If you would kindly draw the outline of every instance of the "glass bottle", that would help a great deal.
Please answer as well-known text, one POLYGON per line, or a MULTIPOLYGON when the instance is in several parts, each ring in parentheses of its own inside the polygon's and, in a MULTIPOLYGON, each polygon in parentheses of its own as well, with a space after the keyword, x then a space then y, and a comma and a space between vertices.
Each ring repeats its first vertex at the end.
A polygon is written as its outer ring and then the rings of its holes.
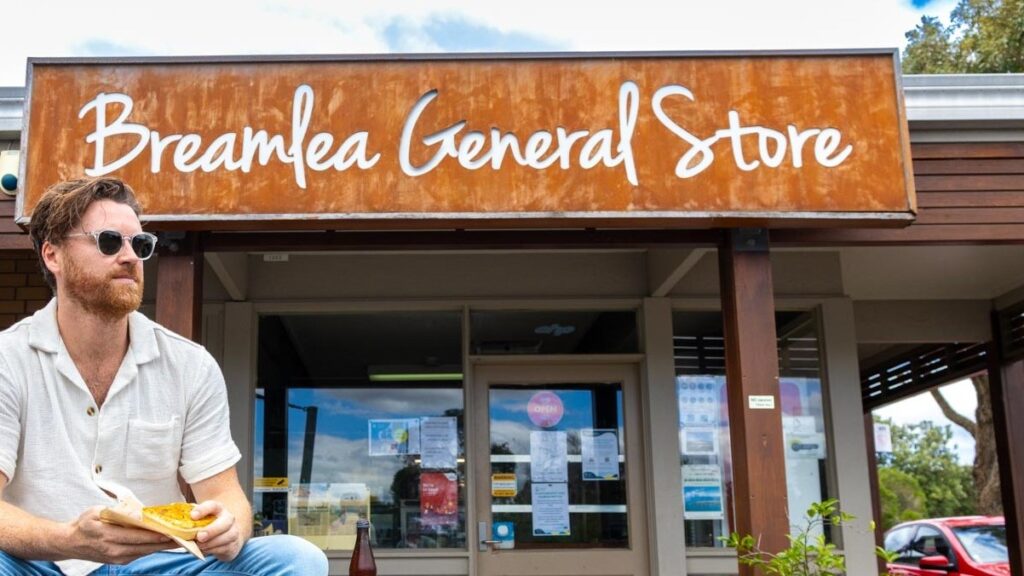
POLYGON ((349 568, 349 576, 377 576, 377 570, 370 541, 369 532, 370 522, 365 519, 359 519, 356 525, 357 531, 357 536, 349 568))

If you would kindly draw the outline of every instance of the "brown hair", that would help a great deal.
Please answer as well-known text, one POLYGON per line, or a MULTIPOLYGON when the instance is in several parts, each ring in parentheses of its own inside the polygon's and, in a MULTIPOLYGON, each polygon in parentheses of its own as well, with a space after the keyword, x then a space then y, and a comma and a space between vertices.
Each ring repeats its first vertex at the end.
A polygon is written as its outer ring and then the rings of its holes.
POLYGON ((83 215, 91 204, 99 200, 108 199, 131 207, 138 217, 141 213, 141 209, 131 188, 120 179, 112 177, 74 179, 58 183, 50 187, 43 195, 32 211, 29 232, 44 278, 52 290, 56 292, 56 279, 43 262, 42 247, 45 242, 55 245, 60 245, 67 235, 80 225, 83 215))

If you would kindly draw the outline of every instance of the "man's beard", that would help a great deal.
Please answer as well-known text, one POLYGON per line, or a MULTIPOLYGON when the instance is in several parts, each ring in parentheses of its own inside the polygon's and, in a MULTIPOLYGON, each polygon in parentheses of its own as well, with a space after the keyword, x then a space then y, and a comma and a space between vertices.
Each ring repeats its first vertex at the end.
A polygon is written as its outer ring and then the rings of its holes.
POLYGON ((90 275, 70 257, 66 261, 64 288, 66 288, 69 297, 77 301, 84 310, 98 317, 113 321, 120 320, 141 306, 144 283, 140 268, 135 266, 125 267, 104 276, 90 275), (115 283, 114 278, 119 276, 132 276, 136 283, 115 283))

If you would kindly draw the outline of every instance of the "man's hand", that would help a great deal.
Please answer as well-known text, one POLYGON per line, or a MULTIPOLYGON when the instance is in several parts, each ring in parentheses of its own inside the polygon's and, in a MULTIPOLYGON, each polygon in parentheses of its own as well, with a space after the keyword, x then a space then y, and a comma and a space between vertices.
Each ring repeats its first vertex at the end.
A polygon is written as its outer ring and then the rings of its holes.
POLYGON ((102 506, 96 506, 86 510, 78 518, 67 525, 70 533, 67 539, 66 557, 95 561, 106 564, 126 564, 157 551, 175 548, 177 544, 165 536, 151 531, 137 528, 118 526, 101 521, 99 516, 102 506))
POLYGON ((198 533, 196 541, 201 551, 205 554, 212 555, 224 562, 230 562, 239 554, 245 540, 233 514, 219 502, 214 500, 207 500, 194 507, 191 514, 193 519, 197 520, 209 516, 217 517, 212 523, 198 533))

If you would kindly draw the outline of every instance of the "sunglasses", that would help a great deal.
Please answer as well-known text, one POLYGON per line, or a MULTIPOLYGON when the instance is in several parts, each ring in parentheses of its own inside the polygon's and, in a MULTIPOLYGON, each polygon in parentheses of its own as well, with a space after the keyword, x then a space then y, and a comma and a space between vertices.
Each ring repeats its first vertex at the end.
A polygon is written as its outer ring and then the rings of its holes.
POLYGON ((114 256, 120 252, 125 241, 129 243, 135 255, 141 260, 147 260, 154 254, 157 238, 154 234, 143 232, 132 235, 124 235, 114 230, 100 230, 91 232, 68 234, 69 237, 80 236, 92 236, 95 240, 98 249, 103 255, 114 256))

